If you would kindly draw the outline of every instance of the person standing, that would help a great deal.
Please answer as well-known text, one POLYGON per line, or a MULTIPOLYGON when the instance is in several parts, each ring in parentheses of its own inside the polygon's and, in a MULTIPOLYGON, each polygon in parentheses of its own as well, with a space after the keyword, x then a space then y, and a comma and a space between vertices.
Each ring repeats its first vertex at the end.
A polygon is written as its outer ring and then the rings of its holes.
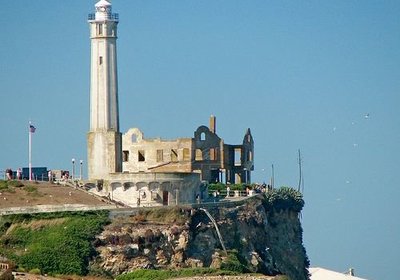
POLYGON ((10 180, 14 179, 13 178, 13 173, 12 168, 11 170, 10 168, 6 170, 7 179, 10 180))
POLYGON ((16 174, 17 179, 16 177, 17 180, 21 180, 22 178, 22 172, 21 168, 18 168, 16 174))
POLYGON ((50 169, 48 172, 48 181, 51 182, 52 182, 52 172, 50 169))

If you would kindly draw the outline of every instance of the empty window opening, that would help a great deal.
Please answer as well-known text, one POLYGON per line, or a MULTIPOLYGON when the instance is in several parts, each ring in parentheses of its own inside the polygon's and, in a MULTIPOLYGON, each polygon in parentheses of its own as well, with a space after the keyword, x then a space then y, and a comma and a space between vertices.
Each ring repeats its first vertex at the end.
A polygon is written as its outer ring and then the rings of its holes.
POLYGON ((125 151, 127 150, 123 151, 123 162, 128 162, 129 160, 129 151, 125 151))
POLYGON ((171 149, 171 161, 173 162, 177 162, 178 160, 178 153, 176 149, 171 149))
POLYGON ((103 58, 101 55, 99 58, 99 65, 102 65, 103 63, 103 58))
POLYGON ((235 148, 234 153, 234 160, 235 166, 240 166, 242 161, 241 156, 241 148, 235 148))
POLYGON ((139 150, 138 153, 138 161, 140 162, 144 162, 145 160, 145 151, 143 150, 139 150))
POLYGON ((132 143, 138 142, 137 141, 137 135, 136 134, 132 134, 131 139, 132 143))
POLYGON ((201 149, 196 149, 195 154, 195 159, 196 161, 200 161, 203 160, 202 151, 201 149))
POLYGON ((205 141, 206 140, 206 136, 205 132, 202 132, 200 135, 200 139, 201 141, 205 141))
POLYGON ((204 150, 203 153, 203 159, 206 160, 210 160, 210 150, 208 149, 206 150, 204 150))
POLYGON ((123 182, 123 190, 125 191, 129 189, 130 187, 130 183, 129 182, 125 182, 124 184, 123 182))
POLYGON ((162 162, 163 160, 163 150, 157 150, 157 159, 156 157, 157 161, 158 162, 162 162))
POLYGON ((184 148, 183 151, 183 161, 190 161, 190 150, 188 148, 184 148))
POLYGON ((215 148, 210 148, 210 160, 218 160, 217 149, 215 148))
POLYGON ((252 151, 249 151, 248 155, 248 159, 249 161, 253 161, 253 156, 252 151))

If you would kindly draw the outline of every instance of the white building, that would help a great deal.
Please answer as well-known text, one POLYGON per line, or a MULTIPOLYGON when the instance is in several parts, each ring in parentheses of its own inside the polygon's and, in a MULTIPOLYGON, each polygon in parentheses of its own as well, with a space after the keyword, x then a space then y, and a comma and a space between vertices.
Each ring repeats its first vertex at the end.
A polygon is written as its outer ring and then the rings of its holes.
POLYGON ((340 273, 322 268, 318 267, 313 267, 315 268, 309 268, 310 275, 311 275, 310 279, 313 280, 368 280, 364 278, 354 277, 354 272, 351 268, 347 273, 340 273))

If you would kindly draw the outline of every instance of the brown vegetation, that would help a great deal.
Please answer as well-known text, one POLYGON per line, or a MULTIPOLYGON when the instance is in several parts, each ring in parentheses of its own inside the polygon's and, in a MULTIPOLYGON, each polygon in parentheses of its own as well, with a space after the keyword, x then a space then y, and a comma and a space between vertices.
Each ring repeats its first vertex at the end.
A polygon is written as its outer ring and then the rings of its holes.
POLYGON ((0 208, 19 207, 42 205, 78 204, 93 205, 98 205, 107 204, 96 197, 91 195, 79 189, 76 189, 72 187, 53 184, 45 182, 39 183, 24 181, 19 181, 19 185, 9 184, 8 187, 0 189, 0 208))

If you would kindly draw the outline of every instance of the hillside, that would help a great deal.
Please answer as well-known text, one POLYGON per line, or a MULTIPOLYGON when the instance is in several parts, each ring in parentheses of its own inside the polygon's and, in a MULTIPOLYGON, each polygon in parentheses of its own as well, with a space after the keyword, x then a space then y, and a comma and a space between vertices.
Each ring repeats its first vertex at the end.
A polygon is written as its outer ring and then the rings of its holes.
POLYGON ((54 184, 47 182, 12 181, 6 181, 0 180, 0 209, 15 207, 30 207, 42 205, 56 205, 73 204, 98 206, 103 205, 108 205, 107 202, 87 193, 82 190, 73 188, 73 187, 54 184))

